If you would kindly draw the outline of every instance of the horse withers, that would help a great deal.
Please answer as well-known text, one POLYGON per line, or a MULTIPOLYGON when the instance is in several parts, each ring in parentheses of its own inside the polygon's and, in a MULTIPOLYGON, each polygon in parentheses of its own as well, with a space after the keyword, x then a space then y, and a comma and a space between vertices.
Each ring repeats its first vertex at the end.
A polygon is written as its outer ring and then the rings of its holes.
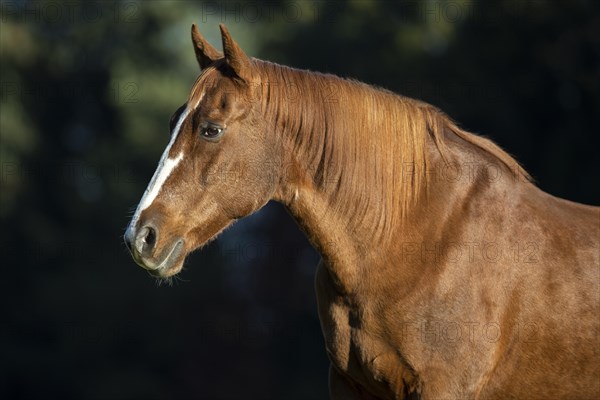
POLYGON ((127 229, 125 240, 136 262, 156 277, 167 278, 180 272, 187 254, 212 239, 231 223, 262 208, 271 199, 284 203, 323 257, 316 274, 318 310, 330 363, 330 392, 333 399, 600 399, 600 209, 556 198, 538 189, 517 162, 492 142, 462 130, 434 106, 367 85, 325 74, 303 71, 248 57, 221 25, 223 54, 211 46, 193 25, 192 40, 201 71, 186 102, 172 115, 170 141, 127 229))

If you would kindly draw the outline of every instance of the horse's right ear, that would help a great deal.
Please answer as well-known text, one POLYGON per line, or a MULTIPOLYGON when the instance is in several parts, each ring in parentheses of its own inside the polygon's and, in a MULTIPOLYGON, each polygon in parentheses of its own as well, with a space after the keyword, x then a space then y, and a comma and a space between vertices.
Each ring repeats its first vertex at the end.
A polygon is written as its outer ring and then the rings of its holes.
POLYGON ((197 28, 195 24, 193 24, 191 30, 192 41, 194 46, 194 49, 198 63, 201 69, 203 69, 207 67, 215 61, 223 57, 223 55, 210 44, 206 40, 201 34, 197 28))
POLYGON ((247 83, 251 83, 253 79, 252 64, 250 59, 232 38, 224 24, 219 25, 221 31, 224 55, 226 63, 241 80, 247 83))

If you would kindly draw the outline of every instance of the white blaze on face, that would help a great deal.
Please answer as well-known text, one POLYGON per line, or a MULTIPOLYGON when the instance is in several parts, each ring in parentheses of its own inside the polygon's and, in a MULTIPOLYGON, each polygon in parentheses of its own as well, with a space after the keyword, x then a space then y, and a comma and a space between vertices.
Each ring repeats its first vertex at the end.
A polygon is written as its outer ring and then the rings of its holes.
POLYGON ((183 123, 190 112, 190 108, 187 108, 181 115, 172 133, 170 141, 162 155, 157 168, 146 190, 145 191, 126 232, 126 236, 129 236, 133 243, 133 232, 142 211, 149 207, 153 202, 160 191, 162 186, 167 179, 183 158, 183 152, 181 152, 174 158, 169 158, 169 153, 178 136, 180 130, 183 123))

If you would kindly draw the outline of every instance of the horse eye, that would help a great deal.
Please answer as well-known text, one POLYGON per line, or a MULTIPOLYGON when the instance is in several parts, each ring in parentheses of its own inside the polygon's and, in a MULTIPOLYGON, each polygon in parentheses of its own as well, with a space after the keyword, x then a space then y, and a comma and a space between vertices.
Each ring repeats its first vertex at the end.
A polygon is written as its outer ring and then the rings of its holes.
POLYGON ((202 127, 201 128, 200 132, 202 137, 209 139, 215 139, 221 136, 222 132, 223 132, 223 128, 218 127, 210 125, 202 127))

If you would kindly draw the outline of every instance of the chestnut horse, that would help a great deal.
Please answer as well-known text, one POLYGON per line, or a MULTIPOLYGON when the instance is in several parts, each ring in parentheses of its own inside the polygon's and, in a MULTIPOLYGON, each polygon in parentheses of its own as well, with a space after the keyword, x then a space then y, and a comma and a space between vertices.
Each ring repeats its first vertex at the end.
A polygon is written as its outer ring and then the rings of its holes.
POLYGON ((291 68, 248 57, 221 25, 223 53, 218 51, 192 25, 192 40, 201 72, 186 102, 172 115, 170 140, 124 236, 136 262, 157 277, 166 278, 178 273, 188 253, 205 244, 233 222, 256 211, 272 199, 285 205, 323 257, 315 275, 319 315, 330 362, 330 395, 335 399, 600 399, 600 209, 556 198, 538 189, 514 159, 490 141, 462 130, 434 106, 351 80, 291 68))

